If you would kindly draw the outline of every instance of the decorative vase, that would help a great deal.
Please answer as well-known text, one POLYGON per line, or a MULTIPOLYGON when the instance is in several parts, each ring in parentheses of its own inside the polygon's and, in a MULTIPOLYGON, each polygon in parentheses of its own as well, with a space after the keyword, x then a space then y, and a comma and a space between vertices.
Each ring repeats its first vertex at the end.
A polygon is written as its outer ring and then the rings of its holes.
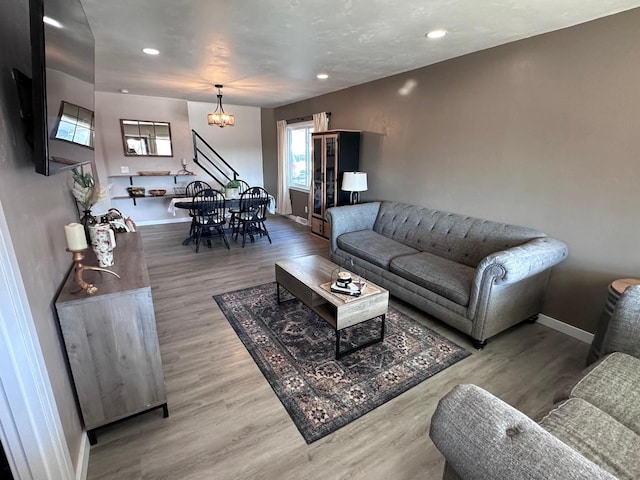
POLYGON ((103 268, 112 266, 114 264, 113 251, 116 245, 115 232, 108 223, 103 224, 97 224, 89 227, 92 248, 100 265, 98 266, 103 268))
POLYGON ((80 219, 80 223, 84 226, 85 233, 88 245, 92 243, 91 242, 89 227, 96 225, 97 221, 95 217, 91 214, 91 209, 85 209, 83 213, 84 213, 83 217, 80 219))

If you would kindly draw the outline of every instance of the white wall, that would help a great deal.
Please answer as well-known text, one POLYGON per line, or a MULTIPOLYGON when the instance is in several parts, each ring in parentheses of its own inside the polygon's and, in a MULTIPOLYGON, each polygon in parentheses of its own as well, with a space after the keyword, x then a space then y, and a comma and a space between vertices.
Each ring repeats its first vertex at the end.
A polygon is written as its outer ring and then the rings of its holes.
POLYGON ((216 104, 196 102, 188 102, 189 121, 192 129, 196 130, 239 174, 240 178, 244 180, 251 186, 263 186, 261 119, 260 108, 243 106, 227 105, 223 104, 225 112, 235 115, 235 126, 222 128, 208 125, 207 120, 207 115, 215 111, 216 104))
MULTIPOLYGON (((133 175, 139 171, 169 170, 173 173, 182 169, 181 158, 187 159, 187 169, 195 173, 197 177, 188 177, 181 181, 185 183, 198 179, 214 184, 205 172, 193 163, 193 149, 191 129, 195 129, 216 151, 239 172, 241 177, 252 185, 263 186, 260 109, 256 107, 245 107, 229 106, 228 111, 236 116, 236 126, 222 129, 207 125, 207 114, 215 111, 215 104, 188 102, 184 100, 104 92, 95 92, 96 149, 95 158, 98 177, 102 184, 112 183, 111 196, 127 196, 126 188, 129 184, 129 178, 108 178, 114 175, 121 175, 121 167, 126 166, 133 175), (170 123, 174 157, 128 157, 124 155, 119 119, 165 121, 170 123)), ((179 210, 175 217, 168 212, 169 198, 151 198, 137 199, 135 207, 132 199, 112 199, 111 205, 140 224, 149 224, 188 220, 187 213, 179 210)), ((153 188, 162 188, 173 194, 174 177, 136 177, 133 185, 144 186, 148 191, 153 188)), ((101 209, 108 209, 108 204, 101 209)))

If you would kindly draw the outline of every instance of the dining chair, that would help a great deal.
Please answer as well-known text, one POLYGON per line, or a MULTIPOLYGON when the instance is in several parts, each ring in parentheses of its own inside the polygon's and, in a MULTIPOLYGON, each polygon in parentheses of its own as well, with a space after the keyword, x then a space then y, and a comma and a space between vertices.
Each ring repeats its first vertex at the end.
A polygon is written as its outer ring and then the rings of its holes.
POLYGON ((241 194, 248 190, 250 188, 251 188, 247 182, 243 180, 239 179, 236 181, 238 181, 240 185, 239 188, 239 193, 241 194))
POLYGON ((224 230, 225 220, 225 197, 220 191, 211 189, 204 189, 194 195, 192 208, 194 223, 194 236, 196 247, 196 253, 198 252, 203 235, 206 237, 208 248, 211 248, 211 236, 215 234, 219 234, 228 250, 230 247, 224 230))
MULTIPOLYGON (((228 211, 230 215, 229 223, 230 229, 234 230, 238 223, 238 216, 240 212, 239 207, 231 207, 228 211)), ((238 178, 239 185, 238 192, 240 195, 251 188, 247 182, 238 178)))
POLYGON ((239 234, 242 233, 242 247, 244 248, 246 241, 246 236, 249 235, 251 242, 255 242, 255 235, 261 236, 266 235, 271 245, 272 241, 265 224, 269 200, 269 194, 263 187, 252 187, 241 194, 239 204, 238 212, 235 216, 235 223, 232 228, 235 240, 237 240, 239 234))
MULTIPOLYGON (((197 180, 189 183, 185 188, 185 196, 188 198, 192 198, 199 192, 206 189, 211 189, 211 186, 207 183, 201 180, 197 180)), ((192 218, 190 229, 190 236, 193 236, 194 234, 195 223, 193 217, 193 211, 190 209, 189 214, 192 218)))
POLYGON ((194 198, 195 194, 202 190, 206 189, 210 189, 212 188, 209 184, 205 182, 200 180, 190 182, 185 189, 185 196, 189 198, 194 198))

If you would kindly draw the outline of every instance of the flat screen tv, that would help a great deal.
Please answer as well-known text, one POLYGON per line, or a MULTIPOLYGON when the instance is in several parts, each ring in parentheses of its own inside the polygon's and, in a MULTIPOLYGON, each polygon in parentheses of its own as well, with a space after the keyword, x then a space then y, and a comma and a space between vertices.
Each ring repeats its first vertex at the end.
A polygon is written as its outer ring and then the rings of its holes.
POLYGON ((50 175, 94 160, 93 141, 93 127, 95 68, 95 45, 94 38, 83 8, 79 0, 29 0, 32 55, 32 112, 34 161, 36 172, 45 175, 50 175), (69 111, 69 104, 81 111, 80 123, 87 124, 86 118, 90 114, 90 138, 82 142, 69 141, 69 135, 60 135, 59 129, 63 114, 69 111))

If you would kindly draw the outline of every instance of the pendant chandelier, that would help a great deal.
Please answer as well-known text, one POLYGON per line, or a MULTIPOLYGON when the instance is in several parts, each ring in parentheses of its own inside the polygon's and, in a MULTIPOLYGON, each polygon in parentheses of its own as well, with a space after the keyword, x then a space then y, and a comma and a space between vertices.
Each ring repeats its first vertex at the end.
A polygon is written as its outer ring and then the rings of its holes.
POLYGON ((208 114, 208 125, 216 125, 222 128, 226 126, 235 126, 235 120, 234 115, 229 114, 225 113, 222 104, 222 97, 221 88, 223 88, 223 85, 219 84, 214 85, 218 89, 217 100, 217 104, 215 112, 208 114))

